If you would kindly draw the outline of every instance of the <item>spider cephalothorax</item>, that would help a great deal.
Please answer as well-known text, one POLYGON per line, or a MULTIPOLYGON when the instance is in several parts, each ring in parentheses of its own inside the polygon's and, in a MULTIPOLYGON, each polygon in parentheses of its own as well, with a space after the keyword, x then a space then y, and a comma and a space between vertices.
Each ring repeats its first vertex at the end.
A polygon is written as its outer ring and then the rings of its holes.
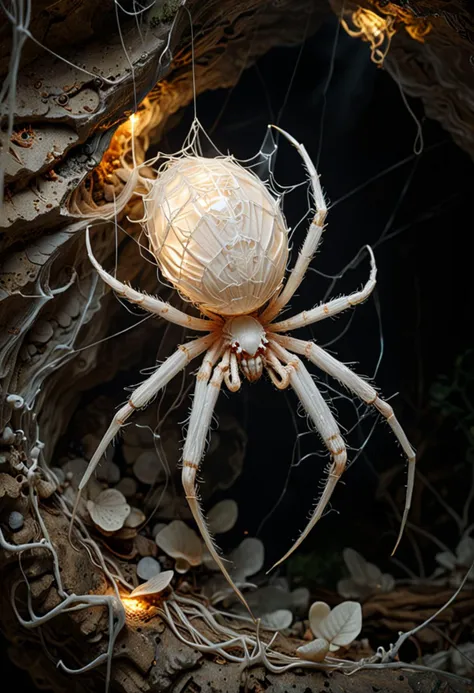
POLYGON ((120 296, 171 322, 206 334, 179 347, 131 396, 129 400, 116 414, 90 462, 79 488, 83 488, 113 438, 135 409, 143 407, 180 371, 193 359, 204 353, 196 379, 195 392, 183 454, 182 481, 188 503, 210 553, 245 606, 246 600, 233 582, 213 542, 202 513, 197 494, 196 479, 218 395, 223 383, 233 392, 241 387, 239 368, 248 380, 257 381, 265 369, 278 389, 292 387, 330 453, 331 462, 324 487, 304 531, 279 563, 295 550, 322 516, 347 462, 346 447, 335 418, 299 355, 304 356, 321 370, 335 378, 367 404, 372 405, 383 415, 396 436, 409 461, 407 494, 398 543, 408 516, 414 481, 415 454, 390 405, 381 399, 373 386, 312 341, 304 341, 282 334, 335 315, 365 300, 376 284, 376 267, 372 250, 368 247, 371 264, 370 278, 361 290, 329 301, 282 321, 274 321, 296 292, 315 253, 323 231, 327 211, 318 175, 303 145, 282 131, 302 156, 310 178, 316 211, 294 267, 284 282, 288 256, 288 233, 279 202, 256 176, 228 157, 215 159, 193 156, 173 159, 155 181, 149 182, 149 191, 145 198, 144 224, 151 248, 163 273, 187 300, 198 307, 204 318, 193 317, 156 298, 144 294, 119 281, 104 270, 93 255, 88 232, 86 241, 90 259, 99 274, 120 296))
POLYGON ((263 370, 265 354, 268 342, 264 329, 260 322, 255 318, 251 316, 238 316, 227 321, 224 326, 223 331, 223 335, 229 340, 230 346, 230 370, 232 374, 234 360, 237 362, 248 381, 255 382, 261 377, 263 370))

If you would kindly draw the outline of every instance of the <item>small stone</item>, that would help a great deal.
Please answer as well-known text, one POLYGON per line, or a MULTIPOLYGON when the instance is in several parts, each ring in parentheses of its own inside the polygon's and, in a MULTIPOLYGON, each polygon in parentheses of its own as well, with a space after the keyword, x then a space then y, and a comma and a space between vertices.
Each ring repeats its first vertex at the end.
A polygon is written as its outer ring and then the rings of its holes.
POLYGON ((153 485, 158 480, 160 469, 160 465, 158 457, 154 450, 149 450, 141 453, 134 464, 133 471, 137 479, 142 483, 149 485, 153 485))
POLYGON ((153 527, 152 532, 152 536, 156 538, 156 537, 167 525, 166 523, 160 522, 161 523, 156 523, 153 527))
POLYGON ((6 397, 6 401, 9 406, 13 409, 21 409, 24 405, 24 401, 23 397, 20 396, 15 394, 11 394, 6 397))
POLYGON ((40 319, 36 321, 34 327, 30 332, 29 339, 32 342, 36 344, 45 344, 52 338, 54 334, 54 330, 52 324, 48 321, 40 319))
POLYGON ((117 464, 109 460, 102 460, 97 467, 97 478, 110 484, 117 484, 120 480, 120 470, 117 464))
POLYGON ((64 311, 59 311, 55 316, 57 320, 59 325, 63 328, 67 328, 71 325, 72 321, 72 318, 70 314, 64 311))
POLYGON ((132 507, 129 514, 124 523, 124 526, 133 528, 137 527, 145 522, 146 517, 142 511, 137 508, 132 507))
POLYGON ((137 574, 140 579, 145 580, 149 580, 161 572, 161 567, 158 561, 150 556, 146 556, 148 557, 141 558, 137 565, 137 574))
POLYGON ((137 484, 136 480, 130 477, 123 477, 116 486, 117 491, 118 490, 127 498, 133 497, 137 491, 137 484))
POLYGON ((24 522, 24 516, 20 512, 14 511, 9 514, 8 523, 11 530, 16 531, 20 530, 23 526, 24 522))
POLYGON ((6 426, 1 435, 0 439, 0 443, 6 445, 10 445, 14 443, 15 439, 15 435, 11 427, 7 426, 6 426))

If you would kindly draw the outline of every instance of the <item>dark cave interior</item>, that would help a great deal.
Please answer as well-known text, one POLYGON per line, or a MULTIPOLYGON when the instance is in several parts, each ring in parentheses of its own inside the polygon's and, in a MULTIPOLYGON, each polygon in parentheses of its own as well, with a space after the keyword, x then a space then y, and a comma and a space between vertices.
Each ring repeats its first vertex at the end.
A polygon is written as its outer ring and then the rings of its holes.
MULTIPOLYGON (((416 156, 413 151, 418 128, 397 85, 388 74, 371 63, 368 47, 339 30, 331 80, 329 76, 337 22, 331 18, 303 46, 275 48, 244 72, 235 89, 203 93, 197 100, 198 117, 220 151, 230 151, 239 159, 251 158, 260 147, 269 122, 277 123, 304 144, 315 162, 320 149, 319 172, 331 208, 321 249, 292 306, 293 313, 317 304, 330 286, 330 279, 317 273, 337 276, 366 244, 374 245, 378 267, 378 285, 375 298, 335 321, 324 322, 297 336, 325 344, 345 362, 355 363, 360 374, 374 374, 382 348, 383 352, 375 381, 386 397, 398 393, 393 403, 414 445, 425 449, 419 467, 427 477, 439 478, 440 470, 453 469, 452 477, 441 474, 444 498, 456 500, 471 482, 465 438, 454 417, 443 417, 432 404, 431 388, 440 374, 452 374, 456 359, 468 352, 467 311, 472 304, 472 227, 474 216, 470 195, 474 182, 474 165, 436 122, 425 118, 420 101, 407 99, 423 130, 423 150, 416 156)), ((221 496, 236 498, 241 512, 236 526, 224 539, 234 546, 244 534, 258 535, 265 544, 268 565, 295 539, 311 508, 326 461, 316 434, 302 436, 295 458, 296 434, 308 431, 306 420, 296 415, 296 398, 291 394, 277 393, 267 381, 245 385, 239 393, 225 398, 250 437, 243 472, 231 490, 221 496)), ((341 573, 340 551, 348 545, 385 570, 397 571, 389 559, 399 523, 387 501, 374 499, 380 474, 396 464, 401 468, 390 488, 401 510, 405 480, 399 448, 387 427, 380 422, 362 453, 347 472, 334 497, 333 510, 319 524, 298 553, 318 556, 309 578, 322 585, 341 573)), ((456 542, 455 528, 442 518, 435 501, 425 499, 413 519, 451 546, 456 542)), ((281 140, 274 174, 281 185, 292 185, 305 179, 301 160, 287 143, 281 140)), ((355 426, 354 406, 349 400, 334 402, 341 425, 354 428, 348 439, 354 455, 376 418, 368 416, 362 428, 355 426)), ((347 270, 332 289, 333 296, 346 293, 363 284, 369 270, 365 256, 356 268, 347 270)), ((161 144, 165 152, 179 150, 194 114, 189 106, 161 144)), ((286 197, 284 210, 290 227, 294 227, 308 208, 304 185, 286 197)), ((419 539, 427 570, 433 568, 435 549, 427 540, 419 539)), ((128 372, 110 386, 120 402, 122 383, 136 382, 136 372, 128 372)), ((400 560, 413 568, 411 544, 405 539, 397 553, 400 560)), ((293 238, 294 249, 301 244, 308 224, 303 220, 293 238)), ((19 690, 33 690, 23 674, 15 686, 19 690)), ((292 576, 299 570, 297 559, 289 565, 292 576)))

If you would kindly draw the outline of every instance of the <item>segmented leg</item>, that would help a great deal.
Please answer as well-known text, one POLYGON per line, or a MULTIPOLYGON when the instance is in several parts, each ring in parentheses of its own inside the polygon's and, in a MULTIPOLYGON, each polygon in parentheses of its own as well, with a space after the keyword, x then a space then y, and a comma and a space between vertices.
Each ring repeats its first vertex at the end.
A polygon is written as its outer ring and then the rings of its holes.
POLYGON ((341 436, 337 422, 302 361, 271 338, 270 344, 277 356, 288 364, 290 375, 290 383, 331 455, 332 459, 323 491, 306 527, 291 548, 273 567, 279 565, 297 549, 321 517, 330 499, 335 487, 345 468, 347 460, 346 446, 341 436))
POLYGON ((266 369, 274 385, 281 390, 286 389, 290 383, 290 368, 282 365, 271 349, 267 348, 267 351, 265 355, 265 363, 266 369))
POLYGON ((115 415, 109 427, 90 461, 87 469, 83 476, 79 485, 79 492, 84 488, 110 443, 123 425, 134 411, 145 406, 156 394, 163 387, 193 359, 210 347, 212 343, 217 338, 213 335, 207 335, 181 346, 158 367, 156 371, 133 392, 128 401, 115 415))
POLYGON ((272 332, 278 332, 289 331, 297 329, 335 315, 366 300, 369 296, 375 287, 377 270, 374 255, 370 246, 366 246, 370 256, 371 264, 371 269, 369 279, 362 289, 347 296, 342 296, 332 300, 325 304, 317 306, 309 311, 304 311, 286 320, 271 324, 266 328, 272 332))
POLYGON ((227 581, 242 603, 252 616, 250 609, 243 595, 233 581, 226 568, 208 529, 197 495, 196 477, 204 451, 206 439, 211 423, 215 405, 225 376, 229 368, 230 350, 227 348, 221 360, 212 371, 214 364, 220 353, 216 350, 207 354, 205 359, 198 373, 193 404, 183 454, 182 482, 187 500, 202 537, 211 555, 219 567, 227 581))
POLYGON ((401 446, 408 460, 408 478, 405 505, 398 537, 393 552, 395 552, 402 536, 410 508, 415 478, 416 455, 390 404, 381 399, 376 391, 372 386, 342 363, 329 354, 315 343, 301 340, 286 336, 275 335, 274 339, 291 351, 304 355, 316 366, 339 381, 368 405, 372 405, 384 416, 401 446))
POLYGON ((107 284, 120 296, 132 303, 137 304, 147 311, 160 316, 172 323, 198 331, 204 331, 208 332, 216 327, 217 321, 205 320, 191 316, 158 299, 139 292, 110 275, 100 264, 93 254, 91 246, 89 228, 86 228, 86 246, 89 258, 94 267, 102 279, 107 284))
POLYGON ((314 256, 324 229, 324 223, 327 213, 327 209, 318 174, 304 146, 296 141, 291 135, 276 126, 272 126, 284 135, 298 151, 302 158, 309 174, 316 208, 316 212, 298 256, 297 260, 280 294, 273 299, 263 313, 261 319, 266 322, 271 321, 284 307, 291 299, 302 282, 308 267, 314 256))

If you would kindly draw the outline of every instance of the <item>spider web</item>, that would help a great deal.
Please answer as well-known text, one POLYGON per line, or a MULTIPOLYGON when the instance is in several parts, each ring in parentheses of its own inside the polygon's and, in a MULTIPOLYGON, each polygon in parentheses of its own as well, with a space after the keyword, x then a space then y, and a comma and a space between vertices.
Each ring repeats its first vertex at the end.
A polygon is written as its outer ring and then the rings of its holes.
MULTIPOLYGON (((402 156, 397 152, 387 164, 377 170, 365 171, 358 180, 350 180, 347 188, 334 196, 327 181, 327 148, 331 138, 331 117, 335 111, 334 102, 340 105, 341 119, 353 120, 361 115, 344 93, 348 81, 341 78, 340 63, 352 55, 354 64, 361 67, 364 75, 372 75, 376 69, 370 62, 368 47, 346 36, 335 17, 322 28, 326 51, 319 55, 314 97, 320 104, 319 116, 312 128, 319 133, 314 159, 330 198, 328 224, 323 243, 307 274, 305 283, 314 282, 318 302, 357 286, 367 269, 366 255, 361 251, 346 250, 326 268, 325 251, 332 243, 341 248, 339 222, 334 217, 340 209, 353 204, 366 189, 385 180, 389 186, 392 174, 403 171, 405 176, 392 201, 385 224, 361 243, 370 242, 375 251, 396 242, 399 235, 408 231, 418 220, 409 217, 400 223, 398 219, 421 161, 443 146, 443 139, 423 143, 423 124, 414 113, 417 104, 412 107, 400 89, 400 98, 416 124, 406 128, 406 140, 411 143, 402 156)), ((282 125, 300 141, 305 142, 304 122, 291 127, 291 104, 303 84, 309 88, 301 66, 308 41, 306 28, 301 35, 301 47, 288 49, 290 67, 282 81, 284 85, 276 99, 270 94, 266 81, 264 61, 249 69, 254 71, 260 90, 253 91, 266 105, 248 118, 237 112, 236 97, 240 86, 227 90, 224 97, 210 109, 206 98, 195 98, 193 107, 182 120, 189 131, 178 151, 163 152, 147 161, 147 165, 165 165, 174 156, 190 154, 221 156, 231 150, 240 163, 266 181, 274 196, 280 199, 290 222, 290 240, 293 245, 292 261, 314 210, 303 164, 299 160, 300 180, 290 181, 280 173, 279 162, 297 156, 286 143, 281 143, 280 134, 266 128, 268 123, 282 125), (248 153, 245 143, 245 131, 257 131, 260 143, 255 154, 248 153), (228 141, 240 139, 243 146, 231 149, 228 141), (292 206, 297 212, 291 211, 291 197, 296 199, 292 206), (208 111, 205 120, 200 114, 208 111)), ((352 416, 347 420, 339 415, 338 420, 348 440, 351 466, 361 457, 376 475, 371 455, 366 454, 376 422, 372 411, 326 377, 319 374, 315 376, 335 412, 342 407, 352 416)), ((323 339, 313 329, 310 334, 324 347, 336 351, 340 343, 354 334, 357 329, 359 311, 372 312, 377 336, 370 355, 357 370, 376 378, 383 359, 385 346, 384 322, 387 318, 385 299, 376 293, 367 306, 343 316, 323 339)), ((293 455, 281 487, 259 528, 276 512, 285 494, 295 469, 313 463, 312 457, 328 458, 317 437, 288 400, 289 415, 294 431, 293 455), (311 452, 302 452, 302 441, 311 437, 313 441, 311 452)), ((11 69, 0 93, 10 116, 5 137, 10 138, 15 107, 15 87, 24 36, 37 42, 29 30, 30 0, 13 0, 8 7, 0 5, 8 14, 14 34, 11 69)), ((128 55, 121 31, 122 17, 133 15, 139 29, 150 4, 134 2, 131 11, 115 0, 115 13, 124 53, 128 55)), ((179 396, 158 419, 165 422, 168 414, 182 402, 189 389, 183 376, 179 396)), ((157 265, 148 248, 147 240, 142 235, 133 237, 145 261, 157 265)), ((126 233, 115 218, 116 249, 115 272, 118 266, 118 233, 126 233)), ((163 288, 173 292, 173 287, 157 272, 157 281, 161 284, 160 295, 164 298, 163 288)), ((138 317, 137 326, 147 320, 139 311, 122 302, 127 311, 138 317)), ((160 423, 158 428, 150 433, 158 446, 160 423)), ((435 208, 423 211, 427 218, 436 213, 435 208)), ((453 199, 443 198, 439 205, 453 204, 453 199)), ((159 412, 164 406, 164 392, 159 399, 159 412)), ((83 345, 76 350, 83 350, 93 345, 83 345)), ((363 356, 353 351, 350 358, 363 356)), ((297 296, 291 309, 296 312, 297 296)), ((135 107, 139 97, 134 89, 135 107)), ((173 132, 164 140, 173 140, 173 132)), ((344 166, 346 162, 339 160, 337 165, 344 166)), ((135 329, 132 323, 126 330, 135 329)), ((116 333, 105 338, 114 339, 116 333)), ((259 40, 257 31, 253 40, 259 40)), ((133 78, 133 66, 129 60, 133 78)))

